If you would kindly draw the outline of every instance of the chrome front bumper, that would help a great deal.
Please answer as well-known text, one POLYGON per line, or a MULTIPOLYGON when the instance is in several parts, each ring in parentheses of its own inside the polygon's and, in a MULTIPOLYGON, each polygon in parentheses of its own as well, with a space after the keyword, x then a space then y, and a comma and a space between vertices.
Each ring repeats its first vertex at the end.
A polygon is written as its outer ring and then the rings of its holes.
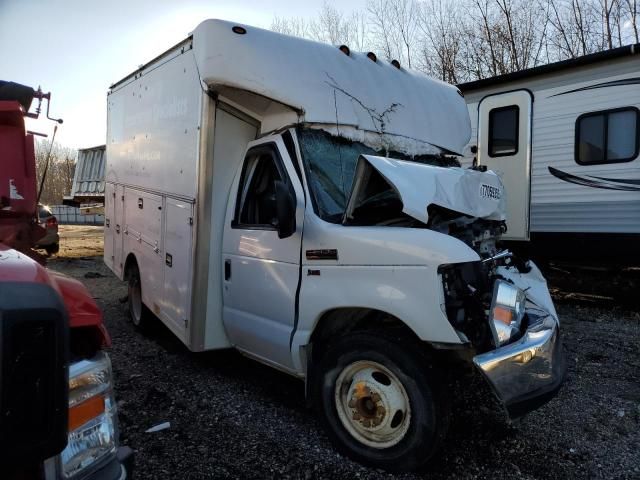
POLYGON ((514 342, 492 351, 475 356, 473 362, 481 371, 489 382, 511 418, 523 415, 549 401, 558 391, 565 377, 566 364, 557 320, 551 315, 537 317, 529 315, 530 324, 521 338, 514 342))

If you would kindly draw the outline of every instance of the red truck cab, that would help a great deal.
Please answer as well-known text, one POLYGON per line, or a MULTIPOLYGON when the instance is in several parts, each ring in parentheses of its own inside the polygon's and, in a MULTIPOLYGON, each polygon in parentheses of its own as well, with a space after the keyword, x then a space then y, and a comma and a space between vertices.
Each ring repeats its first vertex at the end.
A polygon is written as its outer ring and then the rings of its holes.
POLYGON ((101 312, 87 290, 80 282, 45 268, 27 256, 0 243, 0 380, 1 384, 0 419, 0 446, 4 454, 0 466, 4 473, 13 472, 15 478, 71 479, 125 479, 131 469, 131 449, 119 446, 116 407, 114 399, 110 359, 104 348, 110 346, 110 338, 104 326, 101 312))

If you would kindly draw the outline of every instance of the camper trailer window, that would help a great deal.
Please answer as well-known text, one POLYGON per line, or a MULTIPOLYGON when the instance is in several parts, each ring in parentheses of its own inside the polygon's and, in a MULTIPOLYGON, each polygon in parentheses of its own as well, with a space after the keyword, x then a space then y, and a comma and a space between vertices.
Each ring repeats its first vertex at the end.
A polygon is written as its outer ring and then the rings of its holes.
POLYGON ((631 161, 638 156, 640 143, 640 112, 634 107, 588 113, 580 116, 576 121, 576 134, 575 159, 578 164, 585 165, 593 165, 631 161))
POLYGON ((503 107, 492 109, 489 113, 489 154, 491 157, 510 156, 517 154, 518 150, 519 114, 519 107, 515 105, 503 107))

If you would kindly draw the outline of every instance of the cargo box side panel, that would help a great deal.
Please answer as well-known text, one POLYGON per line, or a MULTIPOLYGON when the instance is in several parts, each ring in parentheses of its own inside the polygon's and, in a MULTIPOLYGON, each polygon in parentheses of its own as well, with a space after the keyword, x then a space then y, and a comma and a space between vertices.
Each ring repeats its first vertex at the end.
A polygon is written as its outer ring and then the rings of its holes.
MULTIPOLYGON (((196 286, 194 290, 194 321, 198 321, 198 315, 206 315, 206 322, 198 329, 195 324, 191 338, 191 347, 195 350, 205 350, 229 347, 222 319, 222 280, 223 272, 221 254, 226 209, 232 182, 241 164, 248 143, 256 138, 259 127, 259 123, 221 104, 215 109, 215 118, 210 124, 215 124, 212 143, 207 146, 206 160, 202 173, 205 178, 203 194, 200 198, 203 208, 199 217, 198 251, 196 255, 196 286)), ((211 111, 214 111, 213 101, 210 102, 211 111)))
POLYGON ((163 193, 190 200, 195 199, 197 186, 198 146, 202 91, 191 50, 181 53, 179 49, 174 57, 159 65, 142 72, 138 78, 113 90, 108 97, 108 120, 106 181, 112 182, 163 193))

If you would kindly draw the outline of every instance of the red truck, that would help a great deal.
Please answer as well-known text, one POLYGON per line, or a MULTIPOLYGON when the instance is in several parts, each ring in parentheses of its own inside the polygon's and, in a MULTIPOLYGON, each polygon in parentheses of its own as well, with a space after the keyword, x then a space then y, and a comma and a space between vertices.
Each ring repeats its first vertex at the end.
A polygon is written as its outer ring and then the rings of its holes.
POLYGON ((30 479, 107 480, 131 478, 133 462, 132 449, 118 445, 117 412, 113 394, 113 381, 110 359, 104 348, 110 346, 110 337, 104 325, 101 312, 87 290, 80 282, 47 269, 37 261, 40 257, 30 249, 45 232, 37 220, 37 192, 33 133, 26 132, 24 118, 39 116, 42 99, 47 101, 47 118, 50 95, 16 83, 0 81, 0 236, 0 470, 3 479, 30 479), (29 113, 34 97, 39 101, 34 113, 29 113))

